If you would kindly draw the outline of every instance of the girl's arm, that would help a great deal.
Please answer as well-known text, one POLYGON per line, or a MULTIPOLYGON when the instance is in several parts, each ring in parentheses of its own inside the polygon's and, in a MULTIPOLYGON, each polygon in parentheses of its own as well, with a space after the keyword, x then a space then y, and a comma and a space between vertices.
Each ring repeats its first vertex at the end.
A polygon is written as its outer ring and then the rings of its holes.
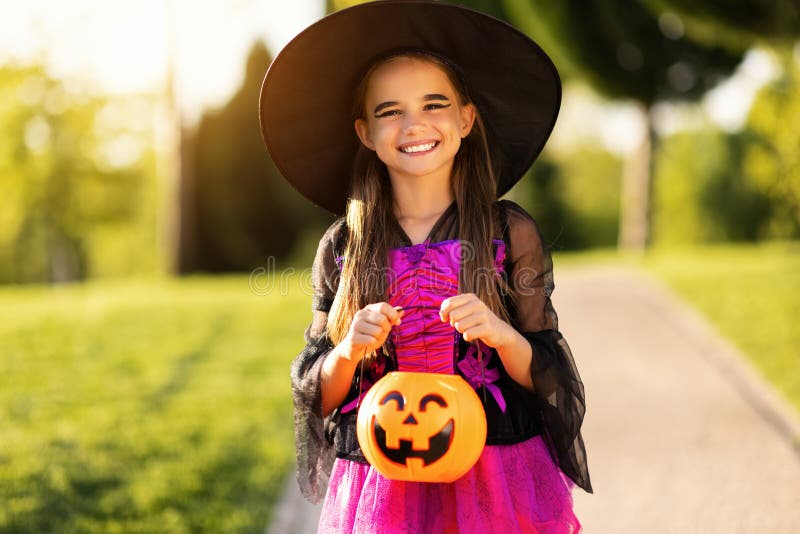
POLYGON ((347 336, 327 355, 321 370, 322 413, 325 417, 343 402, 349 390, 357 367, 362 358, 368 353, 377 349, 383 345, 392 327, 400 324, 403 310, 397 310, 384 301, 366 306, 356 313, 347 336))
POLYGON ((321 372, 322 406, 322 414, 325 418, 338 406, 343 402, 350 388, 356 370, 360 360, 347 350, 344 343, 340 343, 326 356, 321 372))
POLYGON ((580 432, 586 408, 584 388, 570 348, 559 330, 558 318, 551 299, 555 287, 550 251, 545 245, 536 223, 525 210, 508 200, 501 200, 501 205, 507 215, 507 241, 509 245, 507 267, 509 282, 517 294, 513 302, 512 325, 530 344, 533 352, 529 371, 534 388, 530 407, 540 415, 549 442, 552 446, 562 471, 578 485, 588 492, 592 491, 583 439, 580 432))
POLYGON ((321 413, 321 373, 323 363, 334 347, 326 332, 329 312, 338 288, 339 271, 336 260, 336 244, 340 242, 342 234, 345 229, 344 218, 340 218, 332 224, 321 238, 313 264, 311 276, 313 287, 312 311, 313 319, 304 333, 305 345, 301 352, 293 359, 290 372, 294 410, 294 425, 298 481, 302 494, 312 502, 318 503, 325 497, 327 477, 335 457, 335 452, 326 435, 326 423, 321 413))
POLYGON ((502 324, 501 328, 506 334, 508 341, 504 342, 496 347, 497 352, 501 359, 504 367, 511 378, 533 393, 534 387, 530 370, 533 357, 533 351, 530 342, 509 324, 503 321, 498 319, 502 324))

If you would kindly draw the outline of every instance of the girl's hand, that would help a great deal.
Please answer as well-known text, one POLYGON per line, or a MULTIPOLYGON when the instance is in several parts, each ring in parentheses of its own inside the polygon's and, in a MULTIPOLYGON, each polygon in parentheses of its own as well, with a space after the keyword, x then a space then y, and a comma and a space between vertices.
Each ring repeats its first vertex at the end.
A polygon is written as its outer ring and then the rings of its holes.
POLYGON ((403 310, 394 308, 386 302, 380 302, 367 305, 355 314, 347 335, 342 342, 344 346, 343 357, 356 363, 362 359, 366 353, 376 350, 383 345, 392 327, 400 324, 403 310))
POLYGON ((511 340, 513 329, 509 324, 499 318, 473 293, 465 293, 443 300, 440 309, 440 317, 443 322, 447 322, 463 335, 464 340, 469 342, 479 339, 485 344, 494 349, 508 344, 511 340))

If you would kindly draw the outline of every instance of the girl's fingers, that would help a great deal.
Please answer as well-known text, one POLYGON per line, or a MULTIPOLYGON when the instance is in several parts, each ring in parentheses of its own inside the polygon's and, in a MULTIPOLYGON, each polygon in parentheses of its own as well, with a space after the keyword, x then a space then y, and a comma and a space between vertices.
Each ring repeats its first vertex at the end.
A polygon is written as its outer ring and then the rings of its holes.
POLYGON ((455 310, 465 305, 475 302, 482 303, 473 293, 466 293, 445 299, 440 306, 440 317, 443 322, 450 322, 450 316, 455 310))
POLYGON ((472 321, 485 321, 489 319, 486 306, 482 302, 478 301, 461 306, 452 311, 449 316, 449 322, 451 326, 456 327, 456 323, 462 323, 467 320, 472 321))
POLYGON ((443 322, 448 322, 451 326, 455 326, 455 323, 473 315, 483 315, 486 319, 488 309, 484 303, 476 297, 476 298, 468 301, 456 307, 450 308, 449 312, 443 322))
POLYGON ((362 315, 362 319, 366 322, 378 326, 383 329, 388 330, 391 326, 390 320, 382 313, 370 310, 366 310, 362 315))
POLYGON ((466 329, 462 334, 463 340, 470 342, 474 341, 477 339, 483 339, 488 338, 490 333, 488 328, 484 325, 479 325, 474 327, 466 329))
POLYGON ((400 306, 394 306, 393 309, 396 313, 395 319, 394 320, 394 324, 398 326, 401 322, 402 317, 404 313, 404 309, 400 306))
POLYGON ((485 321, 480 315, 472 314, 458 320, 453 320, 451 315, 451 322, 453 327, 459 332, 463 333, 469 329, 481 324, 485 321))
POLYGON ((383 315, 388 320, 390 324, 400 324, 400 320, 403 314, 403 311, 401 307, 394 307, 385 302, 381 302, 368 305, 364 309, 373 313, 377 313, 383 315))
POLYGON ((383 302, 379 304, 381 304, 380 312, 385 315, 391 324, 394 325, 400 324, 400 321, 403 314, 403 309, 399 306, 393 307, 387 303, 383 302))
POLYGON ((402 316, 402 308, 396 309, 386 303, 376 303, 363 307, 355 316, 351 328, 351 339, 353 344, 366 350, 373 350, 383 345, 393 325, 399 324, 402 316))
POLYGON ((381 326, 366 322, 359 322, 354 325, 354 333, 360 335, 368 335, 378 339, 386 334, 386 329, 382 328, 381 326))

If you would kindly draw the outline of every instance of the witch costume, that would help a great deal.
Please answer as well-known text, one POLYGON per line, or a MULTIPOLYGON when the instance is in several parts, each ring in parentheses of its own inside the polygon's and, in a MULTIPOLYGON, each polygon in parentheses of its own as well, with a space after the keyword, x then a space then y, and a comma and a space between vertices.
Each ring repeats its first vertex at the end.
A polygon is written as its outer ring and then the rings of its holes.
MULTIPOLYGON (((557 316, 550 298, 554 288, 551 260, 535 222, 521 207, 505 199, 493 205, 495 269, 517 296, 502 295, 512 326, 532 344, 532 393, 509 377, 496 351, 480 342, 466 343, 456 329, 440 320, 438 310, 444 299, 457 295, 462 256, 457 205, 454 201, 439 218, 423 243, 413 244, 394 217, 391 221, 386 302, 405 309, 402 323, 393 328, 383 347, 354 377, 347 398, 327 418, 322 415, 320 370, 334 345, 326 333, 327 318, 337 292, 349 230, 344 217, 337 218, 321 239, 313 266, 313 320, 305 332, 306 345, 291 365, 299 484, 304 496, 315 503, 325 498, 319 532, 577 532, 581 526, 573 512, 571 492, 574 484, 592 493, 581 429, 585 408, 584 389, 569 348, 558 329, 557 316), (355 434, 359 402, 371 385, 391 370, 458 374, 478 392, 488 420, 486 446, 470 472, 452 483, 405 482, 386 479, 365 461, 355 434)), ((447 59, 461 77, 485 120, 500 196, 518 181, 542 149, 554 125, 560 103, 561 87, 556 69, 538 45, 506 23, 470 9, 432 1, 392 0, 361 5, 332 14, 300 33, 273 61, 262 85, 260 108, 262 134, 274 161, 286 179, 306 197, 339 216, 344 212, 358 139, 353 130, 351 111, 354 88, 375 59, 400 50, 425 50, 447 59)))

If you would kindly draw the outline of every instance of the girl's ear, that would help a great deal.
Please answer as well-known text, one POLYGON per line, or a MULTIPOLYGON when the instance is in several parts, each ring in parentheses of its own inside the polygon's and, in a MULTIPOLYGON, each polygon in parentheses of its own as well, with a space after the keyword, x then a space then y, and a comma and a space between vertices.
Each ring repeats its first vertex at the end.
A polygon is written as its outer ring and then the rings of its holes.
POLYGON ((363 119, 359 119, 361 118, 355 120, 354 126, 357 134, 362 144, 371 150, 375 151, 375 146, 371 139, 367 122, 363 119))
POLYGON ((470 103, 465 105, 461 109, 461 137, 464 138, 468 136, 473 126, 475 120, 476 112, 474 104, 470 103))

